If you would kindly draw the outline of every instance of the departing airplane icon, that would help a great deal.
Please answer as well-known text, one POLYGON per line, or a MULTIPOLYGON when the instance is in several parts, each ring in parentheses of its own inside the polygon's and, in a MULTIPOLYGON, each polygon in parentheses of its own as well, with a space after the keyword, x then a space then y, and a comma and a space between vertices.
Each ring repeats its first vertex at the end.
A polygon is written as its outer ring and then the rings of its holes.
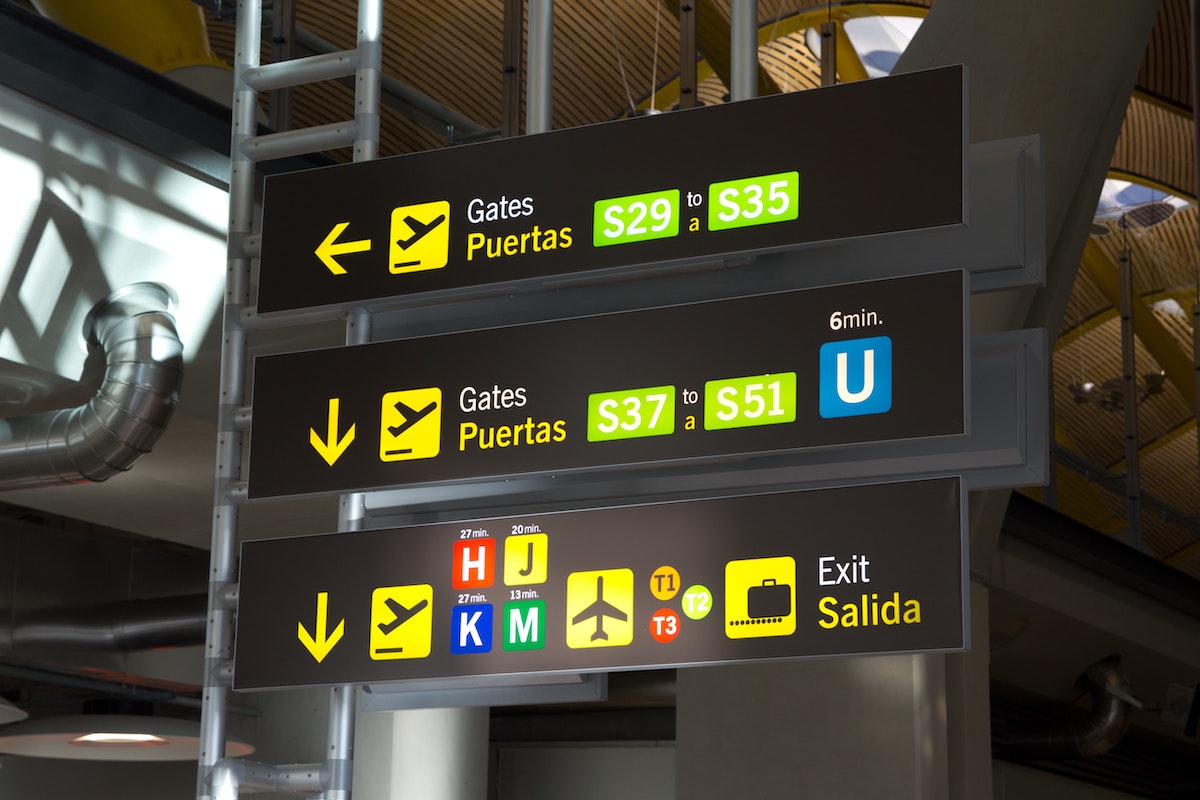
POLYGON ((385 598, 384 602, 388 609, 395 615, 395 619, 388 623, 378 622, 378 627, 383 634, 388 634, 413 617, 428 605, 428 601, 423 598, 409 609, 398 601, 391 598, 385 598))
POLYGON ((410 215, 404 217, 404 222, 413 232, 411 236, 402 238, 397 238, 396 243, 400 248, 406 250, 415 244, 446 220, 446 214, 440 214, 435 219, 428 223, 424 223, 410 215))
POLYGON ((578 624, 594 617, 596 621, 596 631, 590 636, 592 642, 599 639, 608 640, 610 636, 603 630, 603 617, 609 617, 621 621, 627 621, 627 614, 604 600, 603 595, 603 576, 597 576, 596 600, 572 619, 572 625, 578 624))
POLYGON ((397 437, 434 411, 437 406, 437 400, 429 402, 424 408, 417 410, 400 401, 395 401, 394 406, 404 419, 401 425, 387 427, 393 437, 397 437))

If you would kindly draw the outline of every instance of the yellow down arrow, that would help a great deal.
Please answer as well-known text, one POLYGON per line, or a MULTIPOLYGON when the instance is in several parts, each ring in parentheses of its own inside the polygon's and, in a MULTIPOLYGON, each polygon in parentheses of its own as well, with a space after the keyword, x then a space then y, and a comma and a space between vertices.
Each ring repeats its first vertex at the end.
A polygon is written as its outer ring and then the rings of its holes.
POLYGON ((367 251, 371 249, 372 243, 370 239, 355 240, 337 243, 337 238, 343 233, 350 223, 343 222, 335 225, 314 252, 331 273, 338 275, 346 274, 346 270, 336 261, 335 256, 367 251))
POLYGON ((302 622, 298 622, 298 639, 310 653, 319 664, 340 640, 344 633, 344 619, 339 622, 331 634, 327 632, 327 618, 328 592, 319 592, 317 596, 315 636, 308 633, 302 622))
POLYGON ((355 438, 356 424, 352 424, 346 434, 339 441, 338 434, 338 422, 340 402, 340 398, 333 398, 329 400, 327 437, 323 440, 315 429, 310 428, 310 444, 324 459, 329 466, 333 466, 355 438))

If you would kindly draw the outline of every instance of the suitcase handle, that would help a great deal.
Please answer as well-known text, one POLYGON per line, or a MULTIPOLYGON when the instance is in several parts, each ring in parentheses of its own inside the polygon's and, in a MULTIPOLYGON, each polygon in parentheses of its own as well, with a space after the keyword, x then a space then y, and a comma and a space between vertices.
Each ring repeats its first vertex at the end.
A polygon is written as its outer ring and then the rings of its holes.
POLYGON ((769 578, 771 579, 764 579, 762 585, 763 586, 773 586, 777 585, 777 579, 769 578))

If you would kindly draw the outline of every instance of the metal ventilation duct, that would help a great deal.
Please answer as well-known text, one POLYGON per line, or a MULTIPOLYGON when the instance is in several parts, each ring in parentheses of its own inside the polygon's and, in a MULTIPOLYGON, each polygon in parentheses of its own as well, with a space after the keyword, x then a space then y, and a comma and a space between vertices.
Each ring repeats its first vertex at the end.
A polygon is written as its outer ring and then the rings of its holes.
POLYGON ((1010 757, 1021 760, 1043 760, 1101 756, 1116 745, 1128 730, 1134 708, 1142 706, 1133 695, 1127 678, 1120 669, 1120 656, 1112 655, 1090 666, 1077 680, 1076 685, 1090 693, 1092 704, 1091 712, 1082 719, 1052 726, 1041 730, 1013 735, 1007 743, 1007 750, 1010 757))
POLYGON ((105 357, 106 366, 102 384, 97 394, 82 406, 0 421, 0 490, 38 487, 104 480, 118 472, 127 470, 144 454, 150 451, 167 424, 176 404, 182 376, 182 344, 168 310, 172 299, 169 290, 159 284, 137 283, 114 292, 90 311, 83 329, 90 348, 98 349, 105 357))
POLYGON ((203 645, 207 619, 207 594, 190 594, 66 609, 47 609, 26 613, 11 629, 11 645, 16 653, 29 652, 28 648, 67 647, 98 649, 108 652, 122 652, 203 645))

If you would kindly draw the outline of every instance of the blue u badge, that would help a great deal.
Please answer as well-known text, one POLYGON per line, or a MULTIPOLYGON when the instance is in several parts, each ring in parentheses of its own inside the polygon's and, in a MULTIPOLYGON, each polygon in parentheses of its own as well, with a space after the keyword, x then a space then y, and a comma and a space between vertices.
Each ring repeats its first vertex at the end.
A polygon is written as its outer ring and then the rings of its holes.
POLYGON ((892 408, 892 342, 890 337, 881 336, 846 341, 828 342, 820 347, 819 382, 819 413, 823 419, 884 413, 892 408))

